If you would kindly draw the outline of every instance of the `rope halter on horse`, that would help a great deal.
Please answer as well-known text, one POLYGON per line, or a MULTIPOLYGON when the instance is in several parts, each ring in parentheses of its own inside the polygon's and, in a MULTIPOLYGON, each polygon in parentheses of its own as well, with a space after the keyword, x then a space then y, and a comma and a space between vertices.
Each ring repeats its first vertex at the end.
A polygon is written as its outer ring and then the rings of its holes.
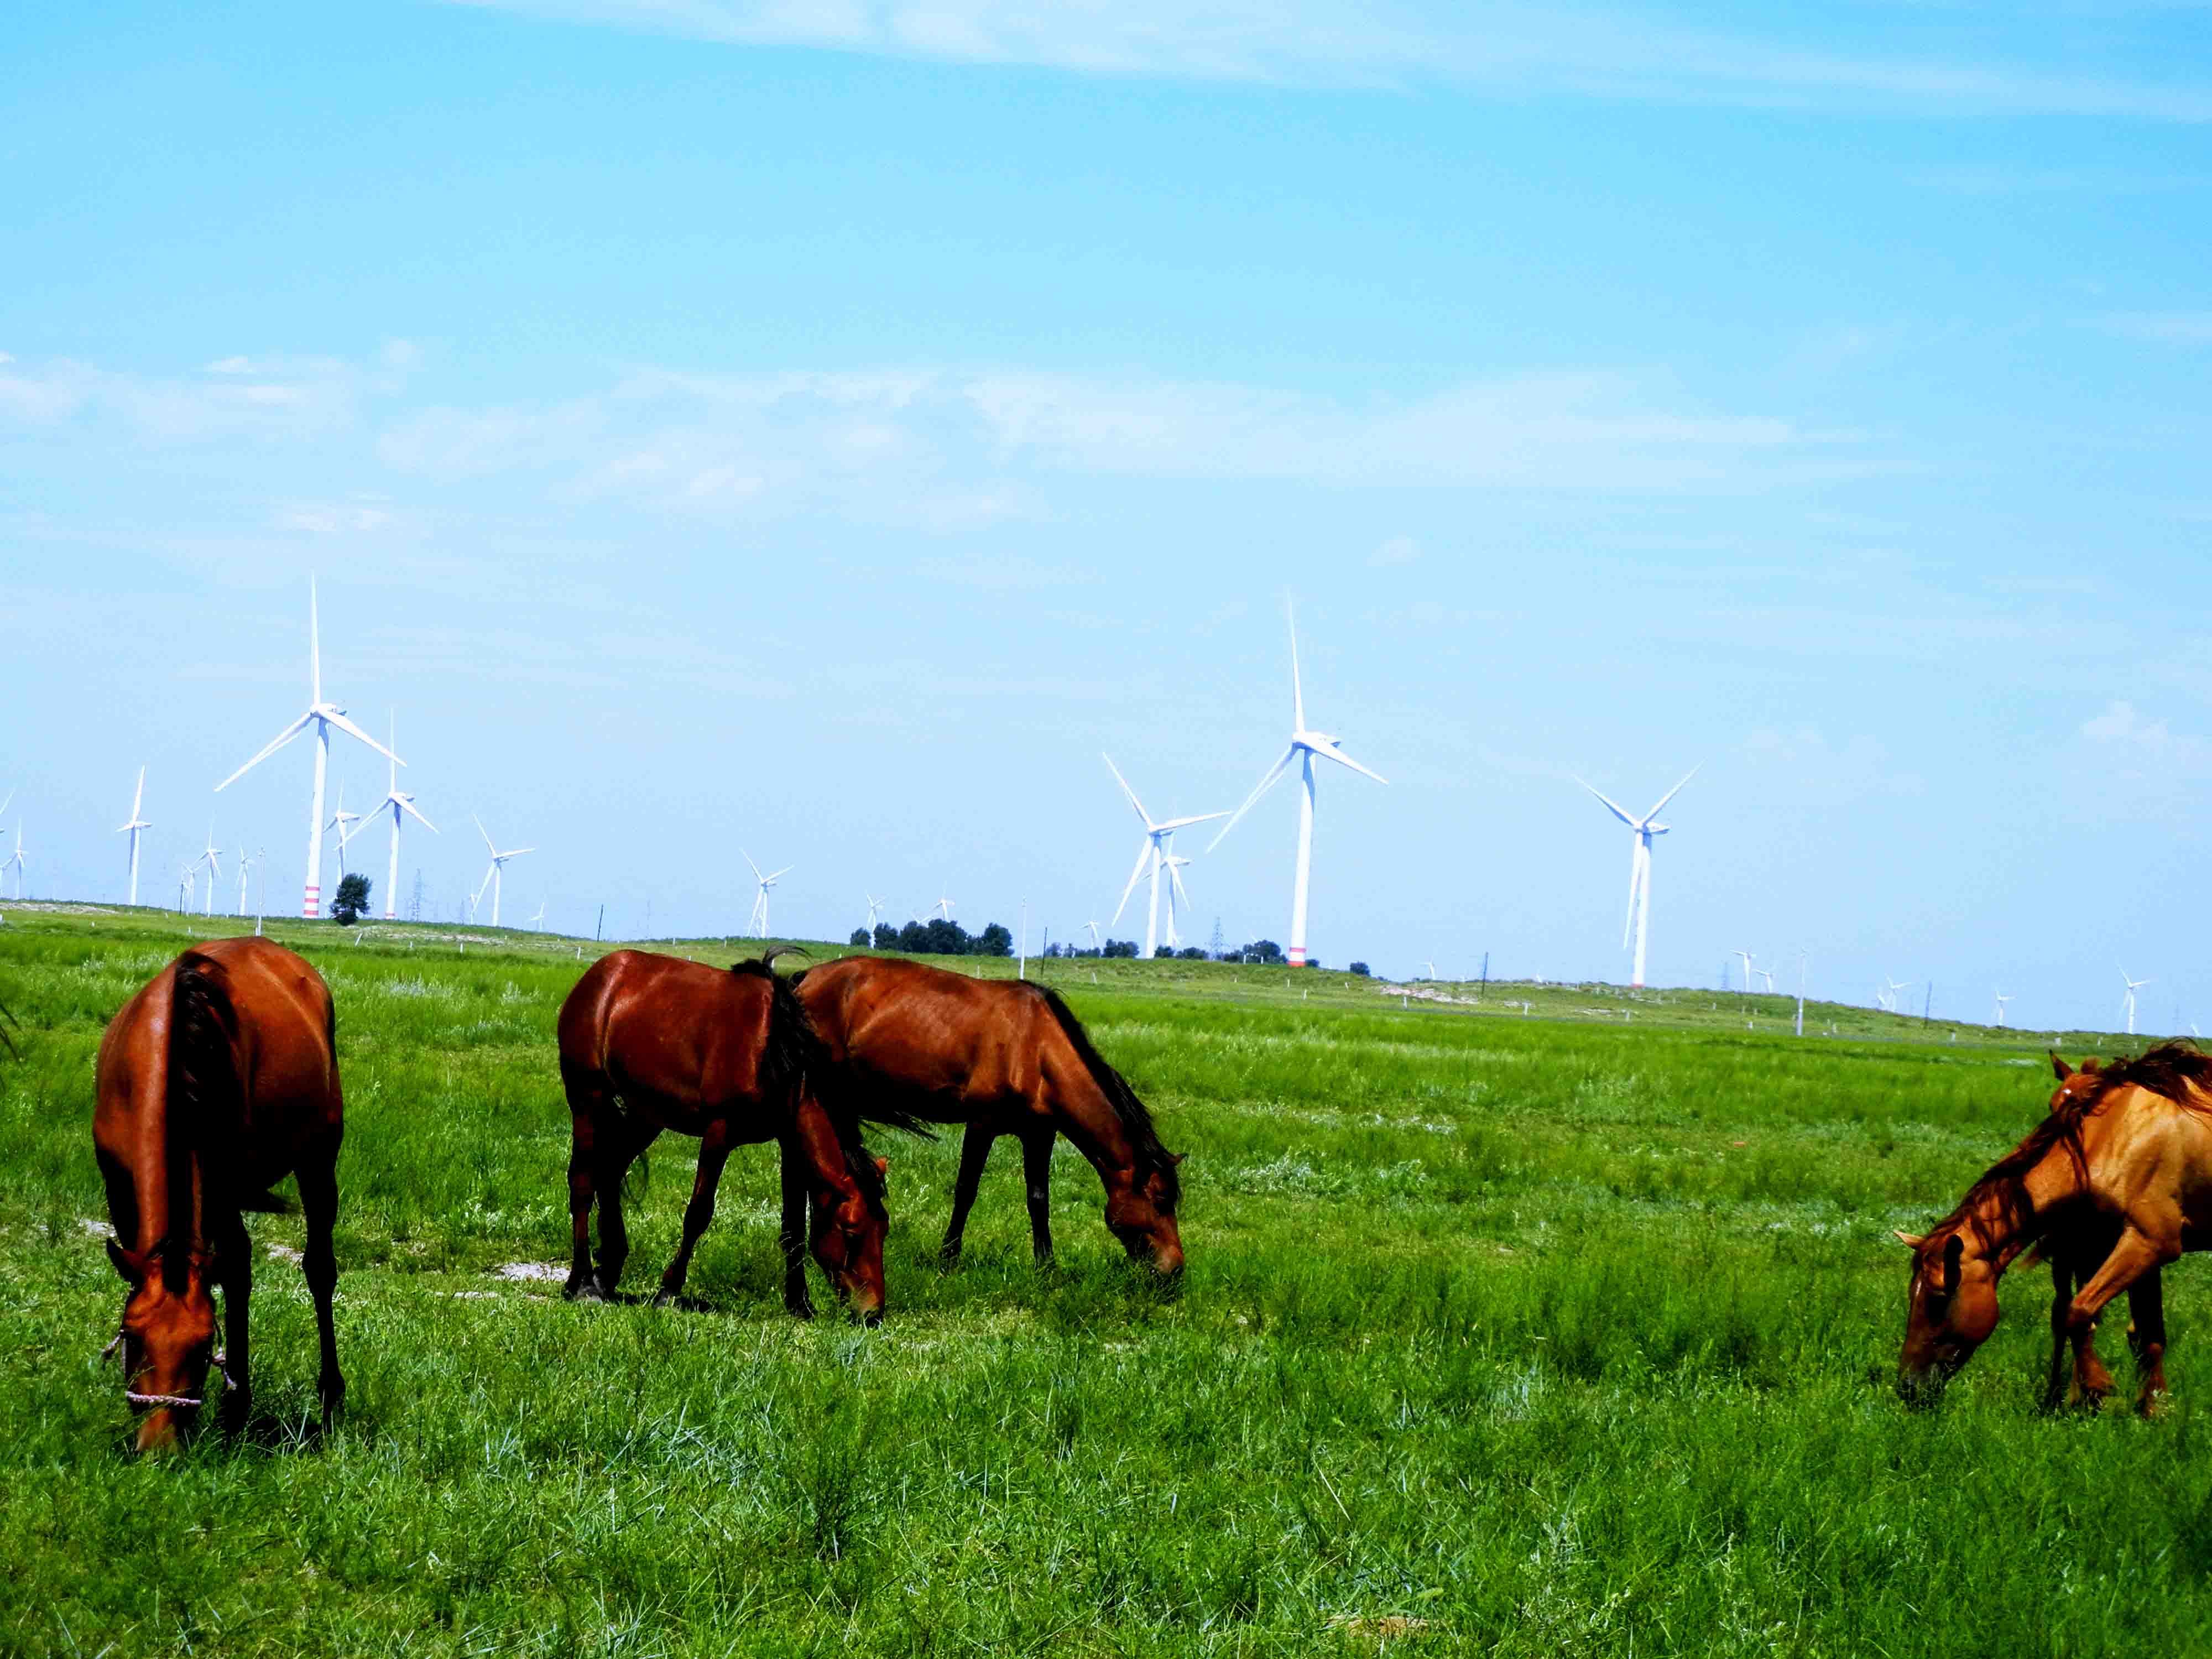
MULTIPOLYGON (((202 1408, 206 1402, 204 1399, 181 1395, 143 1393, 125 1387, 125 1400, 137 1406, 202 1408)), ((226 1352, 218 1349, 210 1357, 210 1364, 222 1377, 225 1395, 239 1387, 228 1370, 226 1352)), ((105 1363, 114 1358, 125 1340, 125 1332, 119 1330, 99 1357, 100 1362, 105 1363)))

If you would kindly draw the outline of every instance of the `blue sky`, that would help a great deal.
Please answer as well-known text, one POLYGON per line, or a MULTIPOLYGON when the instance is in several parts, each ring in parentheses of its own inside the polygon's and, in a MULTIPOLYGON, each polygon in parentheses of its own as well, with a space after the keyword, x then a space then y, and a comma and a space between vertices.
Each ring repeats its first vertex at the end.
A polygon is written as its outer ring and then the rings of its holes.
MULTIPOLYGON (((1814 991, 1863 1001, 1882 976, 1935 984, 1937 1012, 1981 1018, 2001 986, 2021 1024, 2111 1024, 2125 967, 2155 1028, 2212 1019, 2198 940, 2211 745, 2212 17, 2203 6, 1847 6, 1779 22, 1765 9, 939 4, 521 0, 514 4, 34 9, 0 46, 0 635, 12 673, 0 790, 16 789, 36 895, 118 896, 131 775, 147 763, 151 890, 204 837, 269 848, 271 908, 297 900, 309 757, 297 747, 218 798, 210 788, 304 705, 307 574, 321 579, 329 688, 374 730, 396 706, 408 782, 444 834, 412 842, 432 906, 449 910, 483 867, 469 815, 542 850, 510 868, 507 907, 569 928, 736 930, 751 899, 738 848, 779 866, 778 928, 842 935, 872 890, 906 915, 948 891, 971 927, 1029 910, 1060 939, 1111 910, 1138 841, 1102 749, 1162 816, 1236 805, 1287 732, 1286 597, 1298 601, 1311 719, 1392 782, 1322 775, 1311 945, 1326 963, 1617 979, 1628 841, 1571 774, 1640 809, 1698 762, 1656 859, 1650 977, 1709 986, 1728 951, 1811 952, 1814 991)), ((1197 936, 1285 937, 1295 803, 1285 787, 1189 871, 1197 936)), ((349 797, 381 793, 380 765, 339 747, 349 797)))

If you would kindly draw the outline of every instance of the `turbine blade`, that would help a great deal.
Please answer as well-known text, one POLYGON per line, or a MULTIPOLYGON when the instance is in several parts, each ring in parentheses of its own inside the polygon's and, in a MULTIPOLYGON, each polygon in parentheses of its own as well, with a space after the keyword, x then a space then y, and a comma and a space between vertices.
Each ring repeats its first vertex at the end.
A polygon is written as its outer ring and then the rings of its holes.
POLYGON ((415 805, 410 799, 395 799, 395 809, 416 818, 434 833, 440 833, 434 826, 415 805))
POLYGON ((1200 823, 1227 817, 1225 811, 1211 813, 1188 816, 1170 820, 1149 828, 1164 832, 1171 831, 1200 823))
POLYGON ((1153 852, 1153 845, 1149 838, 1141 845, 1139 856, 1120 901, 1107 924, 1109 927, 1117 923, 1131 896, 1144 875, 1147 860, 1153 852))
POLYGON ((1334 760, 1377 782, 1387 785, 1388 780, 1349 757, 1335 745, 1332 744, 1315 748, 1314 752, 1334 760))
POLYGON ((398 767, 406 763, 342 714, 332 711, 325 714, 325 718, 332 725, 392 761, 398 767))
POLYGON ((750 859, 749 854, 741 848, 741 854, 755 875, 757 881, 763 878, 759 866, 750 859))
POLYGON ((1131 787, 1109 757, 1102 752, 1102 757, 1131 805, 1148 830, 1156 827, 1131 787))
MULTIPOLYGON (((313 709, 302 714, 248 761, 215 787, 218 793, 230 783, 279 750, 306 729, 315 718, 313 709)), ((137 811, 134 805, 133 817, 137 818, 137 811)), ((143 791, 143 768, 140 784, 143 791)))
POLYGON ((320 705, 319 610, 316 578, 311 573, 311 677, 312 702, 316 705, 320 705))
POLYGON ((1659 812, 1701 769, 1700 762, 1658 801, 1645 816, 1646 823, 1659 812))
POLYGON ((1306 728, 1303 710, 1302 684, 1298 664, 1293 603, 1286 600, 1286 618, 1288 623, 1293 680, 1293 732, 1303 732, 1306 728))
POLYGON ((143 793, 145 768, 143 764, 138 774, 137 786, 134 794, 134 803, 131 816, 134 821, 139 817, 143 799, 143 793))
POLYGON ((495 860, 498 855, 498 850, 481 823, 481 819, 472 813, 471 817, 488 848, 495 860))
POLYGON ((1629 815, 1613 800, 1577 776, 1574 780, 1608 808, 1621 823, 1632 829, 1639 828, 1638 822, 1629 815))
POLYGON ((1263 794, 1281 777, 1298 752, 1298 746, 1292 743, 1274 763, 1240 807, 1229 818, 1208 846, 1207 852, 1213 850, 1263 794))
POLYGON ((526 847, 502 853, 497 855, 501 862, 536 851, 535 847, 526 847))

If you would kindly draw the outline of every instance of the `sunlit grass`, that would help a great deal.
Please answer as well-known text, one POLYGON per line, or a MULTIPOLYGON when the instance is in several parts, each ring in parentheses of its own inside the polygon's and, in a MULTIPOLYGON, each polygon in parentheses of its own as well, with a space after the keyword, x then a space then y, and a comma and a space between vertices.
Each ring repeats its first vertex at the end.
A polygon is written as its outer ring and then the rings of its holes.
MULTIPOLYGON (((2041 1112, 2038 1049, 1857 1011, 1814 1010, 1849 1035, 1789 1039, 1775 998, 1728 1014, 1712 995, 1528 988, 1539 1013, 1397 1000, 1341 975, 1179 963, 1042 963, 1186 1152, 1188 1282, 1170 1297, 1130 1271, 1100 1223, 1097 1182, 1063 1146, 1053 1186, 1060 1267, 1034 1270, 1011 1146, 988 1176, 957 1271, 935 1264, 957 1145, 878 1137, 892 1162, 891 1317, 876 1332, 780 1312, 773 1153, 740 1152, 690 1280, 705 1311, 573 1306, 501 1267, 564 1261, 567 1127, 550 1034, 579 945, 462 929, 274 930, 309 951, 337 992, 349 1116, 338 1241, 346 1422, 315 1443, 312 1312, 293 1265, 297 1218, 256 1217, 258 1422, 241 1444, 207 1439, 166 1466, 128 1460, 116 1376, 94 1364, 118 1307, 89 1149, 91 1058, 105 1019, 186 939, 175 917, 13 911, 0 934, 0 997, 22 1020, 21 1062, 0 1061, 1 1328, 0 1650, 70 1653, 1341 1652, 2002 1654, 2203 1646, 2212 1509, 2195 1467, 2191 1382, 2212 1315, 2193 1262, 2169 1275, 2175 1413, 2161 1424, 2038 1417, 2045 1286, 2008 1283, 2009 1318, 1939 1413, 1905 1413, 1886 1385, 1902 1319, 1902 1255, 1887 1230, 1923 1223, 2041 1112)), ((647 1282, 674 1246, 692 1144, 657 1147, 630 1272, 647 1282)), ((711 962, 750 951, 711 942, 676 946, 711 962)))

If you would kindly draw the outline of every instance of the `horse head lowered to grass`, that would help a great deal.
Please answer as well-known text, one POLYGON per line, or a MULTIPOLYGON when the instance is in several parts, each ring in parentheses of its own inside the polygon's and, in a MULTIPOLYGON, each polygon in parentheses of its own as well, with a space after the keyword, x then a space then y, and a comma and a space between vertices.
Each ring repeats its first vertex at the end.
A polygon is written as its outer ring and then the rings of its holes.
POLYGON ((2045 1403, 2055 1405, 2065 1389, 2065 1356, 2071 1350, 2074 1397, 2100 1401, 2113 1386, 2093 1346, 2098 1315, 2122 1291, 2129 1294, 2140 1377, 2139 1409, 2151 1413, 2165 1389, 2161 1267, 2212 1241, 2212 1057, 2172 1042, 2135 1059, 2073 1068, 2053 1055, 2058 1085, 2045 1119, 1970 1188, 1955 1207, 1924 1235, 1897 1235, 1913 1251, 1906 1330, 1897 1367, 1899 1394, 1917 1404, 1932 1401, 1997 1326, 1998 1284, 2007 1267, 2033 1248, 2050 1264, 2053 1278, 2052 1349, 2045 1403))
POLYGON ((213 1387, 220 1387, 225 1427, 242 1426, 251 1406, 247 1324, 252 1255, 241 1212, 270 1206, 270 1186, 295 1173, 307 1232, 302 1268, 314 1301, 320 1341, 322 1423, 330 1426, 343 1394, 333 1333, 335 1166, 343 1132, 343 1103, 334 1045, 334 1010, 325 981, 304 959, 264 939, 240 937, 194 946, 158 973, 112 1020, 103 1036, 96 1067, 95 1150, 115 1232, 107 1253, 128 1289, 117 1337, 128 1402, 144 1413, 137 1440, 143 1452, 166 1448, 194 1426, 213 1387), (218 1349, 215 1288, 221 1287, 226 1352, 218 1349))
POLYGON ((967 1125, 943 1255, 957 1258, 969 1212, 994 1140, 1010 1133, 1023 1145, 1034 1252, 1040 1262, 1051 1257, 1048 1172, 1054 1137, 1064 1134, 1097 1171, 1106 1192, 1104 1222, 1131 1257, 1172 1278, 1185 1263, 1178 1220, 1181 1158, 1162 1146, 1149 1112, 1124 1078, 1097 1052, 1079 1021, 1056 993, 1031 982, 976 979, 908 960, 854 956, 803 970, 793 981, 834 1062, 839 1088, 855 1096, 865 1115, 891 1109, 922 1121, 967 1125))

